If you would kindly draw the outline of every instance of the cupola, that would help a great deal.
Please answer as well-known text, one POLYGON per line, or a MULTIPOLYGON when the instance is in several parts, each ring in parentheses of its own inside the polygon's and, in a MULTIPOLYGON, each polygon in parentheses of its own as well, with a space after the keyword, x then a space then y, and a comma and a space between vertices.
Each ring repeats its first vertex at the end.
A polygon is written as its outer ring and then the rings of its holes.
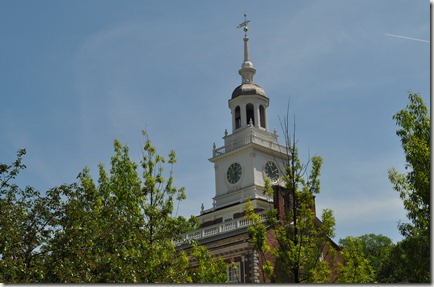
POLYGON ((248 126, 252 126, 264 130, 268 131, 267 110, 269 101, 263 88, 254 83, 253 77, 257 73, 250 59, 249 46, 249 38, 247 34, 248 30, 247 24, 251 21, 246 19, 246 14, 245 17, 245 21, 236 28, 243 28, 244 32, 244 60, 239 71, 242 81, 241 85, 235 88, 228 103, 232 113, 232 131, 235 132, 248 126))

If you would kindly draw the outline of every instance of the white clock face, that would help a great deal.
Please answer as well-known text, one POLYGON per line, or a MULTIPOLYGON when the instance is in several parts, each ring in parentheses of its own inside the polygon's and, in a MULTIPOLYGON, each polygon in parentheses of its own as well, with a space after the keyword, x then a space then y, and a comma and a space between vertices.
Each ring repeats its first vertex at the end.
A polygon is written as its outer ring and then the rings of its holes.
POLYGON ((267 162, 267 163, 265 166, 265 174, 269 177, 272 182, 276 182, 278 180, 279 176, 279 172, 278 168, 275 163, 271 162, 267 162))
POLYGON ((237 183, 240 179, 242 174, 242 169, 240 164, 238 163, 235 163, 231 164, 227 171, 227 174, 226 174, 228 182, 232 184, 233 184, 237 183))

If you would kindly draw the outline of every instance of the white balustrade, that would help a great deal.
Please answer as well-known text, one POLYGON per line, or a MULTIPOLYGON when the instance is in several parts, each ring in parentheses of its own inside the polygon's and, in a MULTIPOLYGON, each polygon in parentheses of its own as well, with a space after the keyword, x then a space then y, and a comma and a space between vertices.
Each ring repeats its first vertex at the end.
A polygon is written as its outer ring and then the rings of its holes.
POLYGON ((266 136, 256 132, 252 132, 251 134, 247 136, 232 142, 229 144, 222 147, 217 148, 213 148, 213 156, 219 156, 241 147, 245 146, 251 143, 254 143, 271 149, 277 151, 286 153, 286 147, 277 143, 276 140, 272 140, 266 136))
MULTIPOLYGON (((230 231, 246 227, 251 225, 252 221, 245 218, 241 218, 206 227, 196 230, 187 233, 183 235, 183 240, 177 241, 175 245, 180 245, 184 242, 190 240, 196 240, 214 236, 218 234, 222 234, 230 231)), ((260 213, 261 222, 265 222, 265 216, 260 213)))

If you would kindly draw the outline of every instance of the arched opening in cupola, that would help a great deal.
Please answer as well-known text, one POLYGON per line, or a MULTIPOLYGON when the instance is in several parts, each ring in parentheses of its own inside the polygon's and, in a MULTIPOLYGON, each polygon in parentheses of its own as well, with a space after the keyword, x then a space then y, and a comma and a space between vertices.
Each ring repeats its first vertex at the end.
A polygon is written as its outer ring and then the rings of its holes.
POLYGON ((255 125, 254 111, 254 107, 253 104, 249 103, 248 105, 247 103, 246 110, 246 114, 247 124, 249 124, 251 120, 252 122, 252 124, 255 125))
POLYGON ((240 108, 238 105, 235 109, 235 129, 237 129, 241 127, 241 115, 240 108))
POLYGON ((259 109, 260 115, 260 125, 262 128, 266 128, 266 122, 265 113, 265 109, 263 105, 260 105, 259 109))

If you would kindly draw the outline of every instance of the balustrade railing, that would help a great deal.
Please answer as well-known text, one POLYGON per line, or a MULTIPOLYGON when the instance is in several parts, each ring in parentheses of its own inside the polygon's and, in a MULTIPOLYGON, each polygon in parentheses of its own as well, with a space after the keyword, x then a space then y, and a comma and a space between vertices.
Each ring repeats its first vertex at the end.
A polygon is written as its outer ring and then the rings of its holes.
POLYGON ((234 141, 222 147, 216 148, 213 149, 213 156, 219 156, 241 147, 245 146, 251 143, 254 143, 271 149, 277 151, 286 153, 286 147, 277 143, 277 142, 266 138, 254 132, 253 131, 250 135, 234 141))
MULTIPOLYGON (((186 233, 180 241, 176 242, 176 245, 180 245, 184 242, 187 242, 191 240, 197 240, 217 235, 217 234, 221 234, 249 226, 252 224, 252 221, 245 218, 237 219, 206 227, 186 233)), ((265 221, 265 215, 260 214, 262 223, 265 221)))

